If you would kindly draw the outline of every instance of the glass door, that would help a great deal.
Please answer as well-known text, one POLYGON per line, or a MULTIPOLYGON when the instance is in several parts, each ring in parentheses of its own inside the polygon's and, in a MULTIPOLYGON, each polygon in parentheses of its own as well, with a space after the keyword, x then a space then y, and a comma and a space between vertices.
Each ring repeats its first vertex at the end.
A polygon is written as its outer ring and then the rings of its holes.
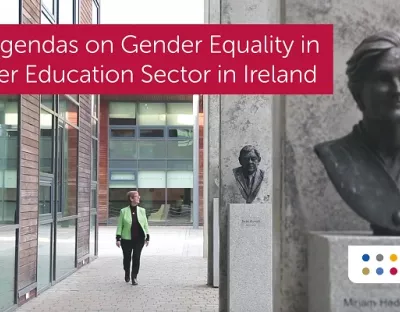
POLYGON ((54 189, 54 184, 52 178, 47 178, 41 177, 40 181, 39 198, 39 219, 38 242, 37 280, 38 292, 42 292, 51 286, 53 271, 53 248, 54 226, 54 203, 53 199, 54 189))

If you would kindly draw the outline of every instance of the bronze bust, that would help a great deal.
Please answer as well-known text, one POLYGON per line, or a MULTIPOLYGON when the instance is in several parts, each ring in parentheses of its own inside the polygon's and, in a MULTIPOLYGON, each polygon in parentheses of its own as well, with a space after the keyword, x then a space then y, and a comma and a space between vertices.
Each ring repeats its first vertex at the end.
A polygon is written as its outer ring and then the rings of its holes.
POLYGON ((241 149, 240 154, 238 159, 241 166, 233 169, 233 173, 242 196, 246 201, 247 204, 252 203, 256 197, 260 189, 262 182, 264 178, 264 171, 258 168, 261 158, 260 154, 254 146, 250 145, 246 145, 241 149))
POLYGON ((348 87, 362 115, 361 121, 355 125, 350 133, 343 137, 330 141, 317 144, 313 149, 323 164, 329 178, 337 191, 346 204, 361 217, 369 222, 374 235, 400 236, 400 34, 391 31, 375 34, 364 39, 354 51, 347 64, 348 87))

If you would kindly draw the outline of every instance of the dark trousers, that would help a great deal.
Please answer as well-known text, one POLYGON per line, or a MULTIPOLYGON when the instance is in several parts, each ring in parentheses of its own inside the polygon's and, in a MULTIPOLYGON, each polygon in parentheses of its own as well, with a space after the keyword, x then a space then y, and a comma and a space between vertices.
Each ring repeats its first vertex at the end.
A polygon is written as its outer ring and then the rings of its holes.
POLYGON ((141 253, 144 245, 144 239, 142 240, 137 241, 127 240, 121 240, 121 245, 123 253, 123 265, 125 272, 130 272, 130 267, 131 261, 132 259, 132 271, 131 275, 132 279, 137 277, 138 273, 139 273, 141 253))

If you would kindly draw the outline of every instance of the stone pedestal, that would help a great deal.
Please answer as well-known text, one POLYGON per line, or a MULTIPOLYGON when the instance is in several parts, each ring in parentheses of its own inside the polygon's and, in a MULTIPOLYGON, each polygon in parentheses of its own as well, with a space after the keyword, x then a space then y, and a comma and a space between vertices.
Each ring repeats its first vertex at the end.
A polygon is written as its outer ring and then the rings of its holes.
POLYGON ((308 312, 396 312, 400 311, 400 284, 356 284, 350 281, 348 277, 348 245, 400 245, 400 237, 377 237, 369 234, 355 233, 325 232, 310 232, 308 240, 308 312))
POLYGON ((228 306, 225 311, 234 312, 272 312, 273 304, 272 289, 273 285, 272 252, 272 213, 266 204, 230 204, 228 215, 228 293, 228 306))

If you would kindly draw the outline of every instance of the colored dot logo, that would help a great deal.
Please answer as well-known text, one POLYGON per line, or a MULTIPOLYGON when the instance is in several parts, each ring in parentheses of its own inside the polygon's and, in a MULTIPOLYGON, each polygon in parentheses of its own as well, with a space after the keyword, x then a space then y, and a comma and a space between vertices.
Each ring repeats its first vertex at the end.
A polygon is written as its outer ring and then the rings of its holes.
POLYGON ((397 261, 397 259, 398 259, 396 254, 391 254, 390 256, 390 260, 393 262, 397 261))
POLYGON ((398 271, 397 269, 393 267, 393 268, 390 269, 390 273, 391 275, 395 275, 399 272, 398 271))
POLYGON ((383 269, 379 267, 379 268, 376 269, 376 273, 379 275, 381 275, 385 272, 384 271, 383 269))
POLYGON ((363 268, 363 269, 362 271, 363 275, 368 275, 370 272, 371 271, 367 268, 363 268))
POLYGON ((382 254, 378 254, 376 257, 376 260, 380 262, 380 260, 381 262, 384 258, 382 254))
POLYGON ((368 254, 364 254, 362 257, 362 259, 364 262, 368 262, 370 260, 370 256, 368 254))

